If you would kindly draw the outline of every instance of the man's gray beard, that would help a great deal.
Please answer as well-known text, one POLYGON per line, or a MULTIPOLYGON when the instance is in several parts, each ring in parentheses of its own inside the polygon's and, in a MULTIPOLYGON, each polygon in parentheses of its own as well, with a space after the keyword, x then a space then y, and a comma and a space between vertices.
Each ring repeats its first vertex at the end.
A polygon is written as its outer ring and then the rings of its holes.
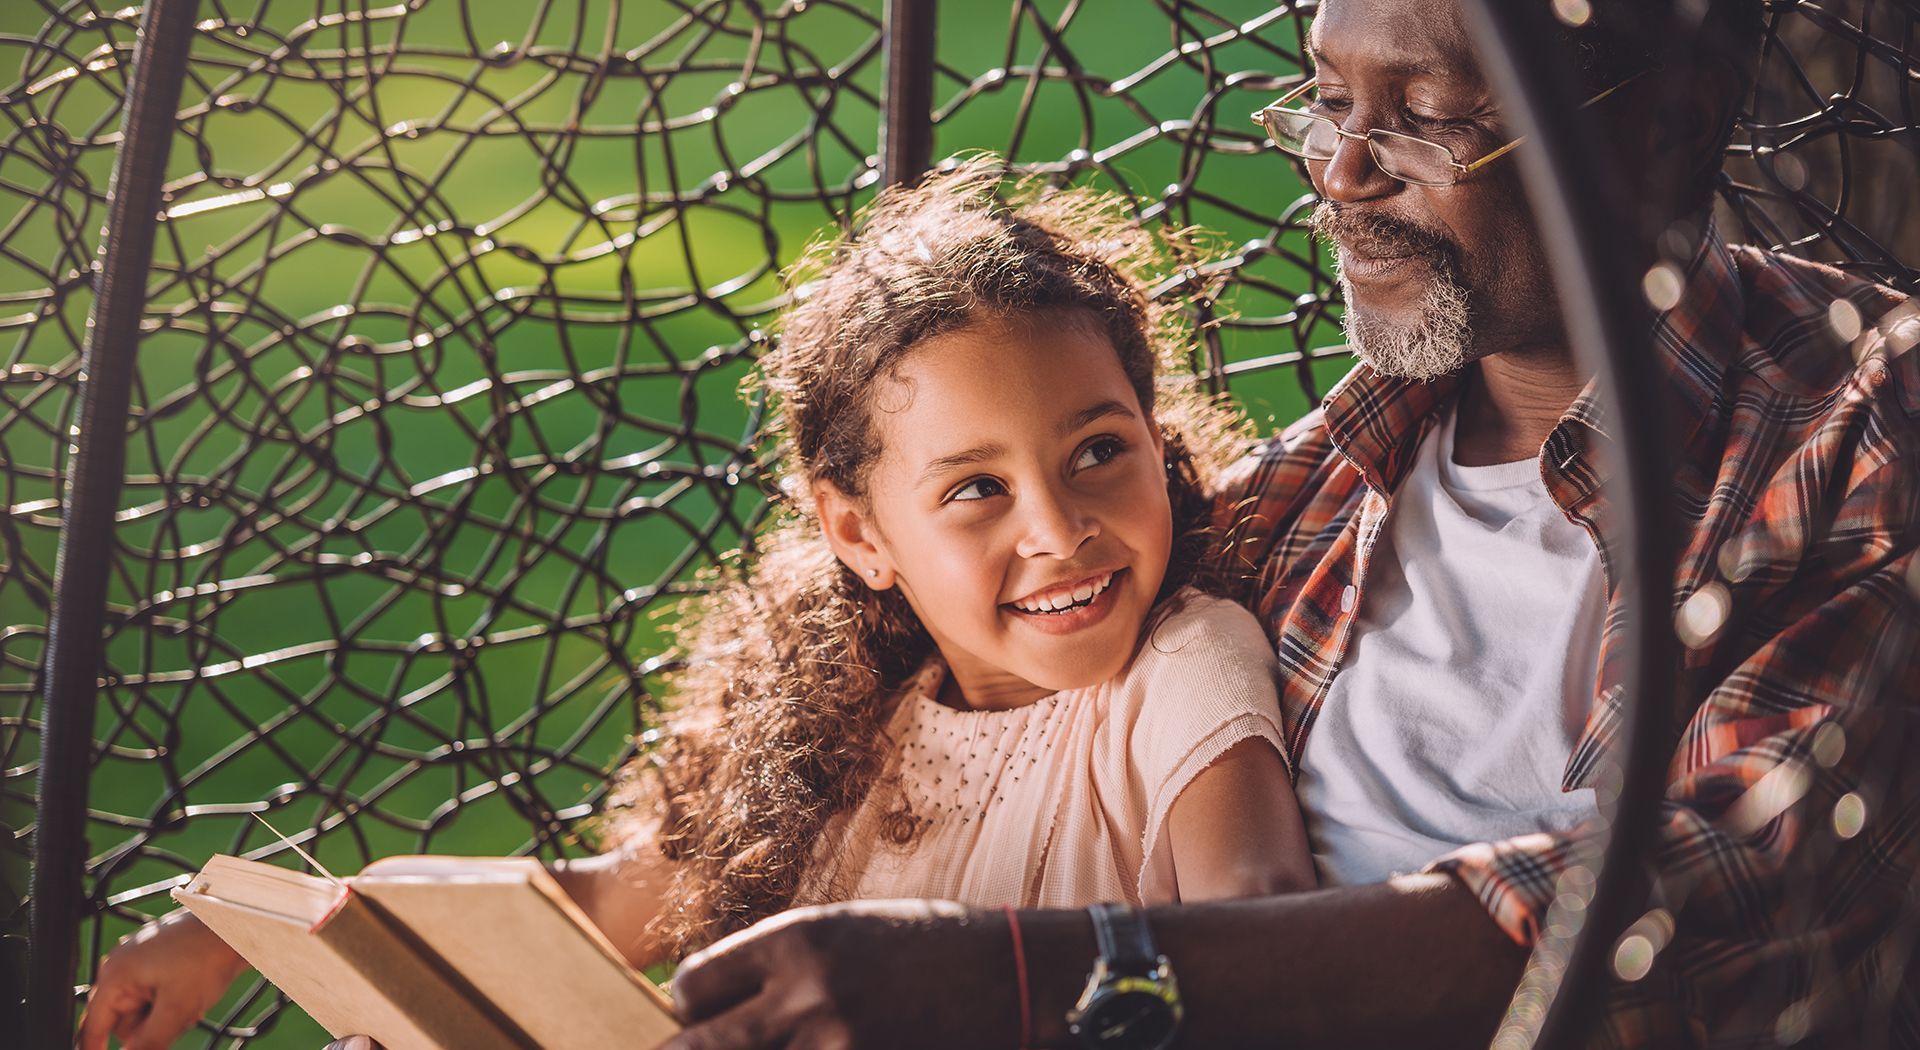
POLYGON ((1353 288, 1343 272, 1337 276, 1347 306, 1343 313, 1343 328, 1350 348, 1360 360, 1384 375, 1427 381, 1457 371, 1469 361, 1472 347, 1468 290, 1446 266, 1434 266, 1421 300, 1419 320, 1411 326, 1396 325, 1362 314, 1353 307, 1353 288))

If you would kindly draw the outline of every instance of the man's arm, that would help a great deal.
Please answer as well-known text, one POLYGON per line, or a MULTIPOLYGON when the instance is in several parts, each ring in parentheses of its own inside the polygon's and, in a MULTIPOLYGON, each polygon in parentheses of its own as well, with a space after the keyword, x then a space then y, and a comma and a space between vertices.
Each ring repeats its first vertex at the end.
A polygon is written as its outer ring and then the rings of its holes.
MULTIPOLYGON (((1187 1011, 1181 1044, 1214 1048, 1251 1047, 1486 1046, 1518 979, 1526 954, 1490 922, 1484 909, 1450 877, 1409 876, 1384 885, 1156 909, 1149 914, 1154 936, 1177 970, 1187 1011)), ((1017 1045, 1019 1008, 1009 924, 1005 916, 922 902, 871 902, 801 910, 766 922, 688 960, 673 987, 690 1025, 668 1050, 825 1045, 979 1048, 1017 1045)), ((1081 992, 1096 952, 1090 922, 1083 911, 1040 911, 1019 916, 1030 977, 1034 1046, 1069 1046, 1064 1017, 1081 992)))
MULTIPOLYGON (((1457 880, 1424 874, 1372 886, 1324 890, 1285 896, 1154 909, 1148 914, 1157 945, 1173 961, 1187 1012, 1180 1045, 1198 1047, 1486 1047, 1517 984, 1527 953, 1504 936, 1457 880)), ((1053 954, 1036 964, 1035 1036, 1045 1046, 1070 1046, 1063 1016, 1081 993, 1094 952, 1090 925, 1083 913, 1030 913, 1022 916, 1023 934, 1030 927, 1046 931, 1053 954)))

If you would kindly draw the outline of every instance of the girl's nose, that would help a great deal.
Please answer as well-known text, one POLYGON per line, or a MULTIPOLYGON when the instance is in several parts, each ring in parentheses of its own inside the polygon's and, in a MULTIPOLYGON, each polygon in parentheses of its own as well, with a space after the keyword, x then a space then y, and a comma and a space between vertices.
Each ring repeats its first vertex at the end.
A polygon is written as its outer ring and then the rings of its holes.
POLYGON ((1099 533, 1098 519, 1066 494, 1048 491, 1030 492, 1025 509, 1025 531, 1015 550, 1022 557, 1070 557, 1087 541, 1099 533))

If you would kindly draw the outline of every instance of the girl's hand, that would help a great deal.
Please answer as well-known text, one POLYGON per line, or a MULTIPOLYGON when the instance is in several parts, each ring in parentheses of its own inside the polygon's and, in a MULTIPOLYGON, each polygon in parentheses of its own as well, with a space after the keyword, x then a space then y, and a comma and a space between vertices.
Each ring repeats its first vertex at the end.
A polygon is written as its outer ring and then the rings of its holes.
POLYGON ((220 1000, 234 980, 248 969, 246 962, 189 912, 182 909, 150 923, 127 938, 101 961, 90 989, 76 1044, 77 1050, 107 1050, 109 1035, 116 1036, 127 1050, 164 1050, 220 1000))

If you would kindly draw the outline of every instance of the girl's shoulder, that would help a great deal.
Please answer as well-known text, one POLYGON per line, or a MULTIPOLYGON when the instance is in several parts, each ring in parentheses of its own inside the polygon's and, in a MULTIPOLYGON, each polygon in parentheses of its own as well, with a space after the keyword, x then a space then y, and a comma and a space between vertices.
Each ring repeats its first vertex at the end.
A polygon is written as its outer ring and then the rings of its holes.
POLYGON ((1188 589, 1142 642, 1140 650, 1113 696, 1107 731, 1114 735, 1111 747, 1124 747, 1130 775, 1157 814, 1200 770, 1237 742, 1253 737, 1266 739, 1285 757, 1278 687, 1280 671, 1274 651, 1256 617, 1242 606, 1221 598, 1188 589))
POLYGON ((1234 601, 1187 587, 1168 598, 1169 607, 1155 612, 1159 619, 1145 637, 1128 673, 1129 677, 1159 672, 1168 662, 1182 665, 1182 671, 1192 671, 1194 662, 1217 663, 1264 668, 1277 664, 1273 649, 1256 615, 1234 601))
POLYGON ((1181 591, 1142 641, 1128 669, 1113 683, 1110 717, 1122 724, 1113 728, 1122 732, 1163 731, 1180 733, 1183 726, 1198 726, 1252 711, 1277 713, 1279 665, 1273 649, 1254 614, 1228 600, 1189 589, 1181 591))

